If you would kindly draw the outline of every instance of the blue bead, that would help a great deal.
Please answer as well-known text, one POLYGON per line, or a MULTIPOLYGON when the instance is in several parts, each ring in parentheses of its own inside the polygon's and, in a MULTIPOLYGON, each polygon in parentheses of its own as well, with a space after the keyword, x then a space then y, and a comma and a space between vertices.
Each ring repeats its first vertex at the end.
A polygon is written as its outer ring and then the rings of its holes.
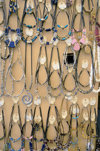
POLYGON ((48 17, 47 15, 45 18, 45 21, 48 17))
POLYGON ((20 29, 18 28, 16 29, 17 33, 20 33, 20 29))
POLYGON ((39 40, 43 40, 43 36, 39 38, 41 39, 39 40))
POLYGON ((67 39, 66 38, 62 38, 63 41, 67 39))
POLYGON ((42 21, 40 20, 42 19, 38 18, 39 21, 42 21))
POLYGON ((7 27, 5 30, 6 35, 9 31, 9 29, 7 27))
POLYGON ((14 48, 15 46, 14 41, 11 41, 8 47, 10 48, 14 48))
POLYGON ((46 42, 46 45, 49 45, 49 42, 46 42))
POLYGON ((53 40, 56 41, 56 38, 54 36, 53 40))
POLYGON ((70 35, 71 35, 71 31, 67 34, 70 35))
POLYGON ((6 41, 6 42, 8 45, 10 41, 9 40, 8 38, 6 41))
POLYGON ((45 30, 47 31, 51 31, 51 29, 49 28, 47 29, 45 30))
POLYGON ((69 25, 65 25, 65 28, 69 27, 67 26, 69 25))
POLYGON ((62 27, 58 24, 57 23, 57 27, 61 28, 62 27))
POLYGON ((31 25, 27 25, 28 28, 32 28, 32 26, 31 25))
POLYGON ((42 29, 40 29, 40 32, 42 32, 42 29))
POLYGON ((41 30, 39 29, 38 27, 37 31, 41 30))
POLYGON ((56 28, 55 30, 54 28, 54 32, 57 32, 56 28))

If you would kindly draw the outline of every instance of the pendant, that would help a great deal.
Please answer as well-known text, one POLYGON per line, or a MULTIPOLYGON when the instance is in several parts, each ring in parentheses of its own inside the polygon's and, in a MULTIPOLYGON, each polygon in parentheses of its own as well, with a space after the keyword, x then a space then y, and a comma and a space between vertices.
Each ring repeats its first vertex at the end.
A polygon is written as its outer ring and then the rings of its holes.
POLYGON ((26 105, 28 106, 32 105, 33 97, 34 96, 30 93, 28 91, 26 96, 25 94, 22 98, 22 102, 26 105))
POLYGON ((87 61, 86 59, 82 61, 82 68, 84 69, 88 68, 88 59, 87 61))
POLYGON ((41 104, 41 100, 39 96, 35 96, 34 99, 34 104, 37 106, 41 104))
POLYGON ((91 113, 91 121, 94 122, 95 120, 95 114, 93 113, 91 113))
MULTIPOLYGON (((86 54, 90 53, 90 48, 87 44, 87 46, 85 46, 85 53, 88 53, 86 54)), ((89 41, 88 40, 88 42, 89 42, 89 41)))
POLYGON ((65 99, 70 100, 68 101, 72 100, 73 96, 71 95, 73 95, 71 92, 67 92, 65 95, 65 99))
POLYGON ((64 2, 60 2, 59 1, 58 6, 61 10, 64 10, 66 8, 66 4, 64 2))
POLYGON ((52 114, 49 118, 49 122, 51 125, 54 124, 55 120, 55 118, 52 114))
POLYGON ((81 4, 77 4, 76 7, 77 12, 80 13, 81 13, 82 9, 82 5, 81 4))
POLYGON ((42 55, 41 55, 39 59, 41 65, 42 64, 43 65, 46 61, 46 57, 42 55))
POLYGON ((54 61, 52 64, 53 69, 55 70, 59 70, 60 68, 58 61, 54 61))
POLYGON ((35 31, 31 28, 32 29, 26 28, 26 30, 25 31, 27 36, 32 37, 33 35, 33 31, 35 31))
POLYGON ((91 99, 90 97, 90 105, 93 106, 96 104, 96 98, 92 97, 91 99))
POLYGON ((89 99, 88 98, 84 98, 82 101, 82 105, 85 107, 87 107, 89 104, 89 99))
POLYGON ((15 105, 16 104, 17 104, 19 100, 19 97, 16 97, 12 98, 12 99, 15 105))
POLYGON ((34 119, 35 121, 35 123, 40 123, 41 121, 41 116, 40 115, 36 115, 34 119))
POLYGON ((89 120, 88 113, 86 112, 84 112, 83 115, 84 120, 87 121, 89 120))
POLYGON ((13 120, 16 124, 19 120, 19 116, 18 113, 15 113, 13 116, 13 120))
POLYGON ((73 106, 72 112, 74 115, 79 113, 79 108, 78 108, 75 106, 73 106))
POLYGON ((14 43, 17 39, 17 34, 15 34, 17 33, 13 34, 11 38, 13 42, 14 40, 14 43))
POLYGON ((78 100, 77 96, 73 96, 73 98, 71 100, 72 103, 75 104, 76 104, 78 100))
POLYGON ((48 10, 48 12, 50 12, 52 8, 51 9, 51 4, 50 3, 46 3, 46 6, 48 10))
POLYGON ((55 102, 55 97, 48 96, 49 104, 52 104, 52 106, 55 102))
MULTIPOLYGON (((53 43, 54 47, 55 46, 58 44, 59 40, 57 38, 53 43)), ((53 37, 52 40, 53 42, 53 37)))
POLYGON ((4 32, 0 30, 0 37, 2 37, 4 33, 4 32))
POLYGON ((31 113, 27 113, 26 118, 27 123, 28 122, 32 121, 32 118, 31 113))
POLYGON ((71 36, 70 38, 69 38, 65 41, 68 46, 71 46, 72 42, 71 36))
POLYGON ((68 114, 66 110, 62 110, 62 118, 65 119, 66 118, 68 114))

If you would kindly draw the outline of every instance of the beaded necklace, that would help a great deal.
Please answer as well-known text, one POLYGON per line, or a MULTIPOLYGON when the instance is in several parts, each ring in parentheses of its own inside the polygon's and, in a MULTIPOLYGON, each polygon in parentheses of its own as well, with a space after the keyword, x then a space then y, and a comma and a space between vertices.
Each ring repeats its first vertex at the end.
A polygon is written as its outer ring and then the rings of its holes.
MULTIPOLYGON (((21 140, 22 134, 22 130, 21 132, 22 127, 21 123, 20 108, 18 104, 19 98, 13 98, 13 102, 14 102, 11 113, 10 121, 9 125, 9 129, 7 141, 8 149, 12 150, 10 151, 14 151, 16 150, 12 149, 11 144, 11 142, 15 143, 21 140), (20 137, 19 137, 16 139, 11 136, 11 132, 14 125, 16 125, 17 124, 20 130, 20 137), (17 107, 17 111, 15 114, 14 112, 16 105, 17 107)), ((20 149, 17 151, 21 151, 21 147, 20 149)))
POLYGON ((55 96, 52 91, 52 90, 55 91, 59 89, 60 88, 61 89, 61 68, 60 58, 59 49, 57 45, 56 46, 52 46, 51 55, 50 60, 49 71, 48 84, 49 90, 49 94, 53 97, 57 97, 61 94, 61 90, 60 91, 60 93, 59 93, 55 96), (59 84, 55 87, 53 86, 51 80, 52 82, 52 77, 55 72, 56 72, 59 78, 59 84), (57 56, 57 57, 56 61, 53 61, 54 53, 54 49, 57 49, 55 51, 57 52, 55 56, 57 56))

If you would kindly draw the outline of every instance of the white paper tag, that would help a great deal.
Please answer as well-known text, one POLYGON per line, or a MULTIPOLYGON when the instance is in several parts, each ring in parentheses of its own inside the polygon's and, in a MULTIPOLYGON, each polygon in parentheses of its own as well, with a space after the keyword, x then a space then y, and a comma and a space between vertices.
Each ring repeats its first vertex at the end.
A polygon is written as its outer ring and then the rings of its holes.
POLYGON ((73 96, 73 98, 71 100, 72 103, 75 104, 76 104, 78 99, 77 96, 73 96))
POLYGON ((3 117, 2 118, 2 113, 0 113, 0 123, 2 121, 3 117))
POLYGON ((49 123, 52 124, 55 122, 55 118, 52 114, 49 118, 49 123))
POLYGON ((58 6, 61 10, 64 10, 66 8, 66 4, 64 2, 60 2, 59 1, 58 6))
POLYGON ((55 70, 59 70, 60 66, 59 68, 59 64, 58 61, 54 61, 52 64, 53 69, 55 70))
POLYGON ((32 121, 32 118, 31 113, 27 113, 26 118, 27 123, 28 122, 32 121))
POLYGON ((41 100, 40 97, 36 96, 34 98, 34 104, 36 105, 40 105, 41 104, 41 100))
POLYGON ((82 101, 82 105, 85 107, 87 107, 89 104, 89 99, 88 98, 84 98, 82 101))
POLYGON ((41 116, 40 115, 36 115, 34 119, 36 123, 40 123, 41 121, 41 116))
POLYGON ((90 105, 93 106, 96 104, 96 98, 92 97, 91 99, 90 97, 90 105))
POLYGON ((62 110, 62 118, 65 119, 66 118, 68 114, 67 115, 67 110, 62 110))
POLYGON ((88 67, 88 61, 86 59, 82 61, 82 68, 85 69, 88 67))
POLYGON ((19 120, 19 116, 18 113, 15 113, 13 116, 13 120, 16 124, 19 120))
POLYGON ((43 64, 46 62, 46 57, 42 55, 41 55, 39 59, 40 63, 43 64))
POLYGON ((32 29, 26 28, 26 30, 25 31, 27 36, 32 37, 33 35, 34 30, 31 28, 32 29))
POLYGON ((4 100, 1 96, 0 99, 0 107, 4 105, 4 100))
POLYGON ((81 4, 77 4, 76 7, 77 12, 80 13, 81 13, 82 9, 82 5, 81 4))
POLYGON ((19 97, 15 97, 13 98, 12 99, 15 104, 17 104, 19 100, 19 97))

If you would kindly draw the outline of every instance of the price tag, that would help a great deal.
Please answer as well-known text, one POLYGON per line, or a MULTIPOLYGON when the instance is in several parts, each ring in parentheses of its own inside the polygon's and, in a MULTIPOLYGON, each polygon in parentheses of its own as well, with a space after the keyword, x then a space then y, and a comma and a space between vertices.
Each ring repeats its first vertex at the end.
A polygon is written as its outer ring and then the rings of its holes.
POLYGON ((60 66, 59 68, 59 64, 58 61, 54 61, 52 64, 53 69, 55 70, 59 70, 60 66))
POLYGON ((19 120, 19 116, 18 113, 15 113, 13 116, 13 120, 16 124, 19 120))
POLYGON ((49 118, 49 123, 52 124, 55 122, 55 118, 52 114, 49 118))
POLYGON ((64 120, 67 116, 68 115, 66 110, 62 110, 62 117, 64 120))
POLYGON ((46 61, 46 57, 42 55, 41 56, 39 60, 41 64, 44 64, 46 61))
POLYGON ((91 99, 90 97, 90 105, 93 106, 96 104, 96 98, 92 97, 91 99))
POLYGON ((71 100, 72 103, 75 104, 76 104, 78 99, 77 96, 73 96, 73 98, 71 100))
POLYGON ((34 119, 36 123, 40 123, 41 121, 41 116, 40 115, 36 115, 34 119))
POLYGON ((0 99, 0 107, 4 105, 4 100, 1 96, 0 99))
POLYGON ((82 68, 85 69, 88 67, 88 61, 86 59, 82 61, 82 68))
POLYGON ((77 12, 80 13, 81 13, 82 9, 82 5, 81 4, 77 4, 76 7, 77 12))
POLYGON ((27 113, 26 118, 27 123, 28 122, 32 121, 32 118, 31 113, 27 113))
POLYGON ((19 100, 19 97, 15 97, 13 98, 12 99, 15 104, 17 104, 19 100))
POLYGON ((89 99, 88 98, 84 98, 82 101, 83 106, 86 107, 89 105, 89 99))
POLYGON ((64 2, 60 2, 59 1, 58 6, 61 10, 64 10, 66 8, 66 4, 64 2))
POLYGON ((40 97, 36 96, 34 98, 34 104, 36 105, 40 105, 41 104, 41 100, 40 97))

